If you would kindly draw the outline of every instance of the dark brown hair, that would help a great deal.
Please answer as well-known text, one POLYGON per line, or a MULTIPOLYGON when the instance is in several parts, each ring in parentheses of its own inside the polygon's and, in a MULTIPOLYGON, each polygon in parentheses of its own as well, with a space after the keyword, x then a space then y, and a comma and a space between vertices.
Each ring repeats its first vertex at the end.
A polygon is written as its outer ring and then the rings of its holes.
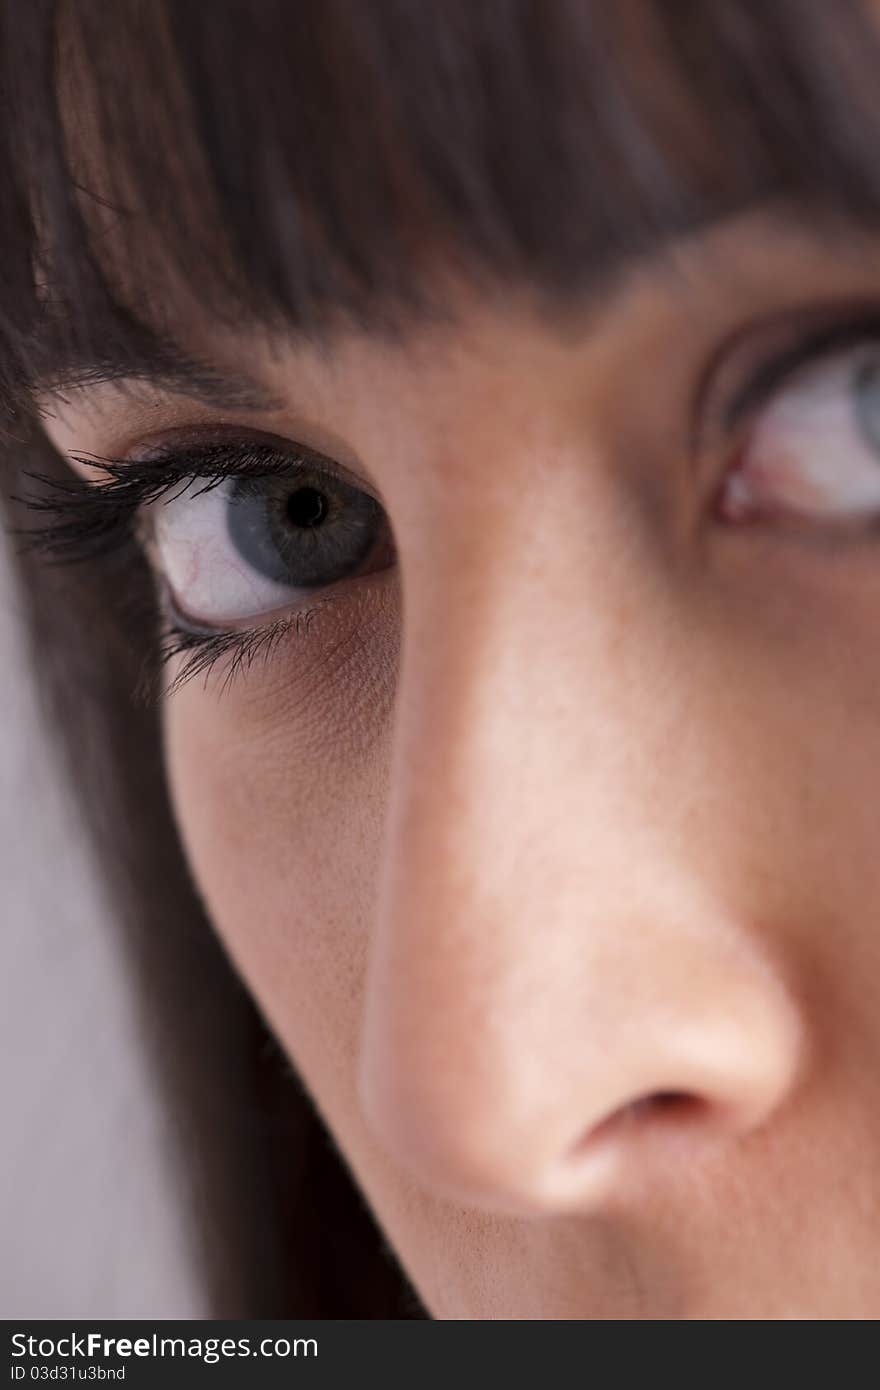
MULTIPOLYGON (((432 288, 432 268, 447 264, 485 294, 526 286, 558 312, 607 287, 632 259, 683 232, 767 198, 809 211, 811 218, 874 227, 880 215, 880 28, 858 0, 836 5, 800 0, 452 0, 149 0, 0 0, 0 406, 7 492, 20 495, 34 469, 63 484, 66 468, 47 444, 32 402, 33 388, 159 371, 172 383, 181 368, 172 345, 171 286, 185 283, 209 320, 274 325, 324 346, 341 318, 374 333, 398 332, 416 316, 449 312, 432 288)), ((18 557, 48 720, 60 737, 128 934, 132 967, 143 977, 144 1017, 193 1174, 190 1193, 217 1317, 423 1315, 327 1134, 215 941, 180 853, 162 771, 157 710, 133 701, 152 633, 107 595, 147 583, 143 565, 129 554, 62 571, 24 551, 18 557)))

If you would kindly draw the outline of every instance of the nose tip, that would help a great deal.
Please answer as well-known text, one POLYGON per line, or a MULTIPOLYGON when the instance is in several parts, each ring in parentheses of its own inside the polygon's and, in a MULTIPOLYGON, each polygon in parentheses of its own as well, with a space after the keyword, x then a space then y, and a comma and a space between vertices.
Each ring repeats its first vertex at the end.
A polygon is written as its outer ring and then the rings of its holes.
POLYGON ((521 1217, 588 1209, 625 1192, 629 1184, 662 1179, 664 1173, 692 1173, 727 1144, 767 1123, 790 1093, 801 1064, 801 1040, 796 1015, 782 1007, 768 1015, 759 1008, 746 1017, 687 1029, 667 1026, 661 1039, 643 1035, 635 1046, 621 1039, 569 1058, 553 1079, 532 1052, 531 1061, 520 1051, 521 1073, 512 1076, 509 1057, 471 1055, 471 1064, 451 1045, 449 1057, 419 1058, 417 1047, 397 1051, 395 1057, 364 1054, 359 1079, 361 1104, 374 1135, 397 1164, 431 1192, 462 1205, 521 1217))

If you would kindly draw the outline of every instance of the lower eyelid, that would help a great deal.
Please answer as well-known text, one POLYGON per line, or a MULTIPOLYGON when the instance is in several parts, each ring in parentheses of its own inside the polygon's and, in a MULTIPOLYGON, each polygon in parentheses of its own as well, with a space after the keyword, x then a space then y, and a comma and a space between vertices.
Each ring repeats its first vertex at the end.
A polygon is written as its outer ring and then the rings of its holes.
POLYGON ((181 663, 168 684, 161 689, 161 698, 168 699, 195 676, 202 676, 206 681, 214 676, 221 680, 220 694, 236 679, 250 674, 256 665, 270 666, 276 654, 291 635, 296 640, 309 640, 321 614, 339 603, 337 596, 322 596, 315 602, 305 604, 268 622, 235 631, 213 631, 203 634, 191 634, 175 625, 173 616, 167 618, 160 644, 160 665, 166 667, 179 659, 181 663))
POLYGON ((200 623, 186 614, 177 602, 169 583, 159 571, 160 601, 164 617, 182 634, 207 640, 219 637, 234 638, 237 634, 243 638, 287 620, 296 625, 299 614, 303 625, 309 624, 322 612, 336 606, 343 600, 345 587, 353 581, 343 581, 326 590, 309 594, 247 620, 241 620, 240 624, 211 627, 200 623))

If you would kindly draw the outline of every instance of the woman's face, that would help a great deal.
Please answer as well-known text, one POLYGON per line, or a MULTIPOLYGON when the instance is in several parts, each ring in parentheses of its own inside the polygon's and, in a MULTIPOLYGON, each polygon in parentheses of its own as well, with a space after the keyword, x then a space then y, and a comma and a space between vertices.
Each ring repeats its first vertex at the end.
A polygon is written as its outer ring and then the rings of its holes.
POLYGON ((154 506, 147 545, 179 609, 209 628, 276 628, 272 642, 183 683, 164 704, 167 765, 180 832, 211 919, 303 1078, 428 1309, 438 1319, 880 1316, 880 815, 880 284, 873 249, 755 215, 679 245, 561 316, 522 297, 453 296, 457 318, 389 340, 341 331, 330 349, 179 325, 190 350, 275 399, 264 409, 224 408, 142 383, 135 393, 107 384, 66 393, 46 423, 57 448, 119 457, 162 447, 301 446, 347 469, 343 491, 268 479, 154 506), (318 535, 306 595, 294 564, 318 535))

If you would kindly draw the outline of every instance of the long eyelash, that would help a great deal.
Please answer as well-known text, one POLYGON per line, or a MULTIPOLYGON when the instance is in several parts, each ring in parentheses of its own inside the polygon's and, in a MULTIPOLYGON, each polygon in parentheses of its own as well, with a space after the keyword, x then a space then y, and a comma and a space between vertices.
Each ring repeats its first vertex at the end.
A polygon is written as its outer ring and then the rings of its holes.
MULTIPOLYGON (((223 657, 232 656, 220 687, 220 694, 224 694, 231 683, 239 676, 249 673, 258 661, 267 663, 280 643, 294 629, 298 635, 307 634, 318 609, 333 602, 332 596, 324 596, 309 608, 301 609, 260 627, 204 635, 191 633, 168 620, 159 636, 159 669, 178 656, 186 654, 186 660, 162 694, 169 699, 181 686, 198 675, 203 675, 205 687, 214 665, 223 657)), ((137 695, 148 702, 154 700, 158 693, 155 683, 156 673, 145 670, 137 695)))
POLYGON ((21 539, 26 548, 37 550, 53 563, 73 563, 98 559, 136 542, 133 521, 143 506, 179 495, 200 478, 204 484, 192 494, 198 496, 234 476, 264 477, 296 472, 300 459, 264 445, 230 443, 170 451, 146 460, 124 460, 89 454, 72 454, 74 461, 104 473, 109 481, 93 483, 79 477, 59 478, 31 471, 24 475, 46 491, 46 495, 23 495, 12 499, 45 519, 37 526, 12 529, 11 534, 21 539))
MULTIPOLYGON (((108 480, 94 483, 75 476, 61 478, 30 471, 24 475, 44 492, 12 498, 41 520, 37 525, 9 529, 24 549, 38 552, 48 563, 62 565, 98 561, 141 551, 136 522, 144 506, 180 495, 199 479, 203 484, 191 494, 198 497, 233 476, 261 477, 296 474, 297 467, 308 459, 261 444, 228 442, 177 449, 146 460, 129 460, 82 454, 73 455, 77 462, 100 471, 108 480)), ((147 612, 128 595, 122 595, 125 614, 132 626, 159 625, 157 660, 146 660, 134 694, 138 702, 151 704, 173 695, 189 680, 202 674, 206 682, 217 660, 232 656, 221 687, 222 693, 237 676, 252 669, 257 660, 268 660, 289 630, 307 631, 317 610, 333 599, 325 595, 312 606, 255 628, 195 634, 179 626, 161 601, 147 612), (172 681, 164 689, 160 674, 169 661, 181 655, 187 657, 172 681)))

